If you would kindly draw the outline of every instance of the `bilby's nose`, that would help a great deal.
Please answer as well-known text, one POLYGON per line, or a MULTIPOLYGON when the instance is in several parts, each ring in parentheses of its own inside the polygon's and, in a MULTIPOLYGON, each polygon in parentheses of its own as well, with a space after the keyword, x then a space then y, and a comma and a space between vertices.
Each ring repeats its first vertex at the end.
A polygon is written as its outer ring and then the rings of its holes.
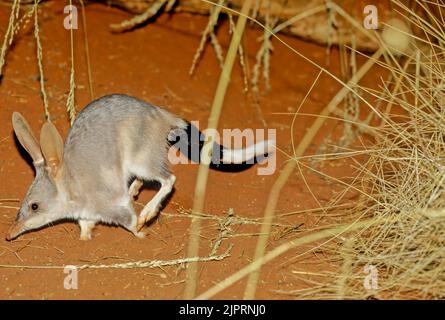
POLYGON ((9 229, 7 234, 5 239, 9 241, 12 240, 22 233, 23 227, 23 223, 19 222, 14 222, 9 229))

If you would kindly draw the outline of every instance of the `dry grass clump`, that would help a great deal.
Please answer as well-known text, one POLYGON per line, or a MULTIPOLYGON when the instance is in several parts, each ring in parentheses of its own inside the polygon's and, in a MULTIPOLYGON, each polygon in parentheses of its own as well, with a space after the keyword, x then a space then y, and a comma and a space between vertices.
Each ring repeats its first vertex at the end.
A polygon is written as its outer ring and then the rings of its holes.
POLYGON ((376 131, 376 143, 369 154, 369 161, 363 170, 362 187, 368 196, 362 198, 355 209, 357 215, 372 217, 377 221, 395 218, 394 222, 378 223, 349 237, 342 242, 340 252, 343 259, 342 270, 335 283, 338 298, 389 298, 393 299, 408 298, 445 298, 445 120, 445 70, 444 23, 443 16, 434 14, 435 10, 424 6, 429 19, 423 19, 406 7, 400 6, 401 12, 410 23, 423 31, 423 38, 418 38, 414 50, 405 59, 407 66, 403 67, 397 62, 387 66, 398 79, 395 84, 387 83, 382 90, 381 98, 389 105, 401 107, 397 116, 395 112, 382 114, 381 130, 376 131), (377 281, 369 281, 372 268, 377 281))
MULTIPOLYGON (((379 92, 364 89, 380 99, 381 111, 377 111, 380 124, 369 128, 375 140, 374 144, 365 148, 369 158, 366 163, 357 161, 361 173, 357 179, 362 195, 349 214, 341 214, 342 223, 346 217, 354 221, 368 219, 374 223, 338 238, 336 242, 321 248, 331 259, 332 268, 321 273, 322 279, 306 276, 307 287, 297 290, 275 292, 299 298, 373 299, 445 299, 445 70, 445 18, 443 5, 439 3, 416 1, 417 6, 424 10, 420 15, 399 0, 394 0, 397 10, 409 26, 416 31, 409 48, 400 53, 390 49, 386 54, 386 64, 378 62, 387 68, 391 76, 390 80, 386 81, 379 92)), ((389 49, 387 43, 382 43, 383 48, 389 49)))

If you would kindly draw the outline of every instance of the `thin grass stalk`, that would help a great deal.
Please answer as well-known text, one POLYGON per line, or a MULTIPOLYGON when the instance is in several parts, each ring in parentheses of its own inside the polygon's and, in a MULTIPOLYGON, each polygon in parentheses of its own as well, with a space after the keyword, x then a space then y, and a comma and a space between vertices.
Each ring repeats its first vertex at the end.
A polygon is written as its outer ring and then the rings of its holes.
POLYGON ((43 57, 42 48, 39 34, 40 30, 39 31, 38 16, 38 9, 39 1, 35 0, 34 5, 34 34, 36 41, 37 55, 37 59, 39 71, 40 83, 40 89, 43 101, 45 119, 50 121, 50 115, 48 105, 48 101, 45 89, 45 83, 43 68, 43 62, 42 64, 43 57))
MULTIPOLYGON (((74 35, 73 28, 71 25, 70 32, 70 49, 71 67, 70 72, 69 91, 66 103, 66 106, 70 122, 71 126, 72 125, 74 121, 76 116, 75 101, 74 91, 75 89, 75 78, 74 55, 74 35)), ((72 0, 69 1, 70 5, 71 7, 72 5, 72 0)), ((73 18, 71 15, 71 19, 73 18)))
POLYGON ((148 7, 146 11, 141 14, 135 16, 128 20, 123 21, 117 24, 111 24, 110 27, 112 31, 117 32, 121 32, 129 30, 138 26, 144 23, 151 18, 161 11, 164 7, 168 5, 170 1, 166 0, 157 0, 149 7, 148 7))
POLYGON ((82 20, 84 37, 85 55, 87 65, 88 77, 88 81, 90 97, 91 101, 95 99, 95 97, 93 88, 92 71, 90 58, 89 45, 87 27, 86 15, 84 2, 83 0, 79 0, 81 5, 82 13, 82 20))
MULTIPOLYGON (((230 81, 231 73, 243 32, 247 21, 246 17, 249 13, 252 4, 252 0, 248 0, 244 3, 241 11, 242 15, 239 16, 226 58, 223 69, 221 73, 212 106, 211 112, 208 121, 208 128, 216 130, 219 120, 227 88, 230 81)), ((215 136, 209 135, 206 139, 203 150, 201 153, 201 162, 199 166, 195 188, 194 198, 192 212, 199 213, 203 212, 204 206, 209 167, 212 155, 215 136)), ((197 280, 198 263, 191 263, 188 267, 186 273, 186 283, 184 295, 185 300, 195 297, 197 288, 197 280)), ((191 229, 187 255, 190 257, 198 255, 199 249, 199 240, 201 223, 201 219, 192 219, 191 224, 191 229)))
MULTIPOLYGON (((147 268, 158 268, 168 266, 175 266, 182 265, 193 262, 201 262, 220 261, 230 256, 230 254, 232 247, 229 247, 225 252, 219 255, 211 255, 204 257, 195 257, 183 258, 172 260, 145 260, 133 261, 124 263, 106 264, 94 264, 72 265, 72 267, 79 270, 88 269, 124 269, 147 268)), ((10 265, 0 264, 0 268, 11 269, 63 269, 67 267, 66 265, 10 265)))
POLYGON ((3 42, 0 53, 0 77, 1 79, 3 69, 5 62, 5 58, 7 51, 12 43, 14 36, 14 26, 15 22, 18 18, 19 11, 20 7, 20 0, 14 0, 14 1, 11 6, 11 11, 7 28, 5 34, 3 42))

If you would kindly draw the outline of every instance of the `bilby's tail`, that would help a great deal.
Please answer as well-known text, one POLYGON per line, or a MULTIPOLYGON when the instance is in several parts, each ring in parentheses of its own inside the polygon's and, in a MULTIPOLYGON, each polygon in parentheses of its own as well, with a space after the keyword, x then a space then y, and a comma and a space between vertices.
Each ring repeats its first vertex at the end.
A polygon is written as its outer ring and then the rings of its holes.
MULTIPOLYGON (((264 140, 244 148, 236 149, 231 149, 223 147, 216 141, 213 146, 212 158, 210 165, 211 168, 223 171, 241 171, 264 159, 275 151, 275 140, 264 140)), ((194 125, 188 122, 186 128, 178 128, 171 131, 168 140, 170 144, 179 150, 192 161, 196 163, 201 163, 201 152, 204 147, 205 139, 205 135, 198 130, 194 125)))

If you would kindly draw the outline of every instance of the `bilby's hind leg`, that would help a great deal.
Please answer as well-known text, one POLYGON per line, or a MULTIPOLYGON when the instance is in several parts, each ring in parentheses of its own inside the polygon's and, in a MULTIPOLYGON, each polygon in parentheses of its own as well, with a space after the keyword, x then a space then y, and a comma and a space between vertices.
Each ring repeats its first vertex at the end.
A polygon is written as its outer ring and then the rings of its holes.
POLYGON ((168 194, 172 191, 174 184, 177 178, 172 174, 167 178, 157 179, 161 183, 161 187, 158 192, 145 206, 141 212, 139 216, 137 226, 137 230, 142 229, 146 222, 147 222, 154 218, 157 214, 160 206, 162 202, 168 194))
POLYGON ((129 188, 129 190, 128 192, 131 197, 134 198, 139 194, 140 190, 143 185, 143 181, 142 181, 137 178, 132 182, 132 183, 129 188))
POLYGON ((96 222, 91 220, 86 220, 80 219, 78 222, 81 230, 80 231, 80 240, 91 240, 92 236, 92 232, 95 226, 96 222))

